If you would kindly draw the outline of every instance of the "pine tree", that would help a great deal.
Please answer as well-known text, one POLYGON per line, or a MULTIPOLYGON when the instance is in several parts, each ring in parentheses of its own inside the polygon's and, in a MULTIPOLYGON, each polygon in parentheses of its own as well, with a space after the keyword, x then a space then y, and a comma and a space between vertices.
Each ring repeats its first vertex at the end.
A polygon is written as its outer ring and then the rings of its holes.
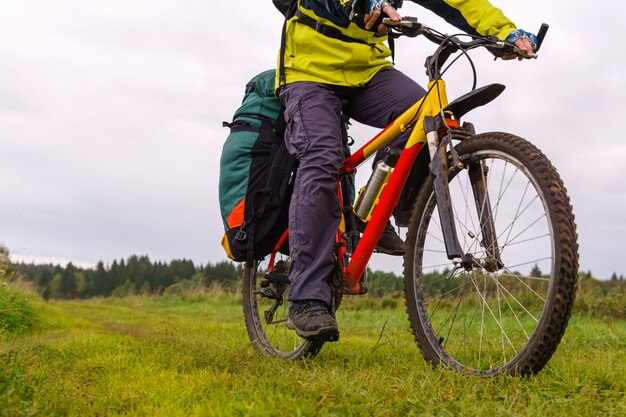
POLYGON ((59 284, 59 290, 62 298, 71 298, 75 297, 76 293, 76 288, 75 275, 77 271, 73 264, 70 261, 66 266, 61 275, 62 276, 61 280, 59 284))
POLYGON ((37 279, 36 281, 37 285, 41 288, 44 288, 48 286, 52 279, 54 274, 53 273, 52 269, 48 268, 45 268, 41 273, 37 279))
POLYGON ((96 266, 96 269, 93 275, 91 293, 90 291, 91 295, 96 296, 102 296, 107 295, 107 289, 108 285, 107 278, 107 273, 105 269, 102 261, 99 261, 96 266))
POLYGON ((61 282, 63 278, 61 273, 56 273, 53 277, 47 288, 49 290, 46 292, 44 292, 44 299, 58 299, 63 298, 63 294, 60 289, 61 287, 61 282))
POLYGON ((175 277, 179 280, 186 280, 190 279, 194 276, 197 271, 192 261, 190 260, 183 259, 181 260, 175 260, 171 261, 169 267, 175 277))

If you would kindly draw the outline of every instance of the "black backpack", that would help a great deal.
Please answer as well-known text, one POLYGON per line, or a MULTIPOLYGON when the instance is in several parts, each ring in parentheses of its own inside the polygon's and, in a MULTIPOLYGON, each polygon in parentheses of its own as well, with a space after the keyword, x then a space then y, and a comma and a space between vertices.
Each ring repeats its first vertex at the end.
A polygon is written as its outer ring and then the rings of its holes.
MULTIPOLYGON (((281 103, 274 95, 275 70, 268 70, 256 76, 247 84, 243 101, 230 123, 224 122, 224 126, 230 127, 230 133, 223 146, 220 164, 219 195, 220 207, 225 230, 222 243, 228 257, 236 261, 250 262, 261 259, 271 252, 276 243, 287 228, 288 220, 288 209, 296 168, 296 159, 287 152, 283 141, 284 127, 283 109, 281 103)), ((285 244, 283 251, 289 251, 285 244)))
POLYGON ((272 0, 274 5, 287 19, 293 16, 295 12, 296 7, 297 3, 297 0, 272 0))

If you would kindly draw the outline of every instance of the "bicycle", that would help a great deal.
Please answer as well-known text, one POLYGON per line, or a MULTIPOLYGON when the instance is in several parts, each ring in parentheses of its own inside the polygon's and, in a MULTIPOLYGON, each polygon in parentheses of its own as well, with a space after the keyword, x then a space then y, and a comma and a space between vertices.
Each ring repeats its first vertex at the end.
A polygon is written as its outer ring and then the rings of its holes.
MULTIPOLYGON (((558 346, 570 317, 575 296, 578 264, 577 232, 571 205, 562 181, 549 160, 538 148, 520 137, 500 132, 476 134, 471 123, 460 121, 470 110, 489 103, 505 89, 500 83, 476 88, 476 72, 467 51, 483 46, 498 56, 521 53, 515 46, 491 37, 473 36, 467 41, 460 40, 459 35, 447 36, 418 22, 416 18, 404 18, 401 22, 385 21, 394 37, 422 35, 439 46, 425 62, 429 79, 427 94, 361 148, 346 159, 340 170, 340 176, 348 175, 377 151, 405 132, 410 132, 405 148, 387 160, 392 167, 362 218, 368 224, 361 235, 355 230, 354 207, 343 205, 342 180, 338 179, 338 193, 344 209, 335 247, 336 271, 333 277, 333 312, 338 308, 344 294, 366 293, 366 266, 389 219, 394 213, 397 223, 408 226, 404 259, 404 282, 407 312, 415 340, 426 361, 462 372, 481 376, 536 373, 544 367, 558 346), (449 103, 442 74, 462 56, 468 56, 474 75, 474 84, 470 92, 449 103), (445 62, 458 50, 459 55, 444 69, 445 62)), ((288 234, 286 230, 268 260, 257 261, 253 268, 245 268, 243 285, 244 313, 248 333, 254 347, 265 354, 290 359, 317 355, 324 342, 302 339, 286 327, 289 257, 280 253, 288 234)), ((539 50, 548 26, 543 24, 536 41, 539 50)))

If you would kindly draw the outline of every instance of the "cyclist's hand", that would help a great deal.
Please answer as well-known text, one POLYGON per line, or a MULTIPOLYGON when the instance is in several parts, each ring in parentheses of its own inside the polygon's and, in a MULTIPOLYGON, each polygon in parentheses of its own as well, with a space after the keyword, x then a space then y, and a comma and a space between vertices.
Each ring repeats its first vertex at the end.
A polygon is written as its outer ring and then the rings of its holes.
MULTIPOLYGON (((371 6, 370 12, 365 15, 364 19, 365 29, 368 30, 372 28, 376 24, 379 19, 382 12, 388 16, 391 20, 396 21, 401 21, 401 16, 390 4, 383 0, 370 0, 371 6)), ((381 23, 377 27, 378 33, 382 34, 386 34, 388 30, 387 26, 381 23)))
POLYGON ((519 61, 525 58, 532 58, 537 48, 537 43, 536 36, 533 34, 525 31, 521 29, 519 29, 510 33, 504 41, 512 43, 521 51, 521 55, 514 54, 506 55, 501 59, 505 60, 509 60, 513 59, 517 57, 519 61))

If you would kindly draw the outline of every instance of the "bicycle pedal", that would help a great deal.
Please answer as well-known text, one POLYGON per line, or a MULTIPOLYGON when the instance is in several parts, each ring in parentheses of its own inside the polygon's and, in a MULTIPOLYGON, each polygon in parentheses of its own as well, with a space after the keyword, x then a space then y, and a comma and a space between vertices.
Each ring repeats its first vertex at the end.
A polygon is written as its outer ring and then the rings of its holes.
POLYGON ((339 333, 337 333, 326 340, 326 342, 338 342, 339 340, 339 333))
POLYGON ((307 338, 305 339, 309 340, 314 343, 328 343, 335 342, 339 341, 339 332, 333 333, 335 332, 331 333, 327 333, 325 334, 323 333, 315 337, 307 338))
POLYGON ((287 274, 286 273, 276 272, 271 272, 267 274, 266 274, 264 278, 269 281, 276 284, 290 284, 290 282, 287 274))
POLYGON ((278 300, 277 299, 281 298, 282 294, 277 292, 272 289, 268 287, 264 287, 262 288, 254 291, 254 294, 260 295, 265 298, 278 300))

